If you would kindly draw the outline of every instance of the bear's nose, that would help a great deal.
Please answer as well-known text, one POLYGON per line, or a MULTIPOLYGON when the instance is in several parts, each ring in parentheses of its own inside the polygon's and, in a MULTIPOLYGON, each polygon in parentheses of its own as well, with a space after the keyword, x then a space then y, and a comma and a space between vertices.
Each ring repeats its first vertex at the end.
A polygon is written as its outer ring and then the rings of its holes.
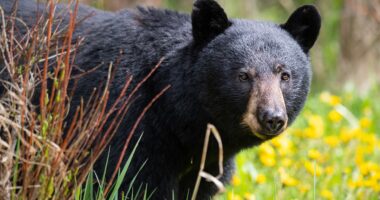
POLYGON ((261 126, 264 130, 264 134, 271 135, 276 135, 280 133, 279 131, 285 126, 286 120, 286 114, 282 111, 266 110, 264 111, 259 113, 258 120, 261 126))

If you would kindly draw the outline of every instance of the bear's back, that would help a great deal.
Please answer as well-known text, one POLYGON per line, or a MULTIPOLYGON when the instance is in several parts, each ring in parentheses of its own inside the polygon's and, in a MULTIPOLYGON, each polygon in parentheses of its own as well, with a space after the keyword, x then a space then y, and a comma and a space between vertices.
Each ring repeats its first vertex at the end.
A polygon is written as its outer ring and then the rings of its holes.
POLYGON ((136 9, 127 9, 114 13, 115 17, 107 18, 99 17, 99 24, 92 27, 85 27, 86 31, 83 31, 84 27, 80 28, 78 36, 84 37, 84 43, 78 52, 81 59, 77 59, 77 64, 84 68, 97 66, 101 63, 110 63, 120 59, 123 67, 132 68, 145 66, 151 68, 162 58, 172 51, 176 50, 179 48, 187 46, 192 40, 190 15, 182 14, 174 11, 139 7, 136 9))

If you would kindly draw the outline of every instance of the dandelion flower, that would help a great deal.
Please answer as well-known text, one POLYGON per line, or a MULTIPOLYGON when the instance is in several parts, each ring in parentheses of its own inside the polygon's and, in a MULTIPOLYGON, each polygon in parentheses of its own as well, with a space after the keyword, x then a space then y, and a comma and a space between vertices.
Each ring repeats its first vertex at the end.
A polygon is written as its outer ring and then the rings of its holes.
POLYGON ((329 104, 333 106, 337 106, 337 105, 341 104, 341 98, 337 96, 333 95, 332 94, 329 104))
POLYGON ((313 160, 315 160, 319 162, 323 162, 324 158, 322 154, 317 150, 316 149, 312 149, 308 151, 308 157, 313 160))
POLYGON ((256 198, 254 194, 250 193, 245 193, 244 196, 244 200, 256 200, 256 198))
POLYGON ((269 143, 264 143, 266 144, 262 144, 259 148, 259 157, 261 162, 266 166, 271 167, 275 166, 276 162, 275 158, 276 154, 274 149, 273 148, 269 143))
POLYGON ((334 109, 335 110, 330 111, 328 115, 329 118, 332 122, 336 123, 340 122, 343 118, 343 117, 339 112, 334 109))
POLYGON ((338 146, 340 142, 339 138, 336 136, 327 136, 324 138, 324 142, 329 145, 329 146, 333 148, 338 146))
POLYGON ((320 96, 320 100, 325 103, 330 105, 333 106, 339 105, 341 102, 341 98, 337 96, 333 95, 332 95, 328 92, 322 92, 320 96))
POLYGON ((236 175, 234 175, 231 181, 231 183, 233 186, 237 186, 241 184, 241 179, 236 175))
POLYGON ((365 129, 370 127, 372 124, 372 123, 371 119, 370 119, 366 117, 362 118, 361 118, 359 122, 360 126, 360 127, 365 129))
POLYGON ((349 167, 347 167, 343 169, 343 172, 346 174, 350 174, 352 171, 353 170, 349 167))
POLYGON ((359 131, 360 133, 360 130, 354 129, 352 129, 342 128, 339 134, 339 136, 340 140, 344 143, 347 143, 354 139, 356 135, 357 135, 359 131))
POLYGON ((300 184, 297 186, 298 190, 302 193, 305 193, 310 191, 311 187, 309 184, 300 184))
POLYGON ((234 192, 229 192, 227 195, 227 200, 242 200, 242 199, 239 195, 232 193, 234 192))
POLYGON ((270 157, 265 155, 260 155, 260 160, 262 164, 268 167, 274 167, 276 165, 276 161, 274 157, 270 157))
POLYGON ((364 176, 369 175, 371 173, 375 173, 373 172, 379 171, 380 166, 375 163, 371 162, 365 162, 367 163, 363 163, 359 165, 359 169, 361 174, 364 176))
POLYGON ((293 161, 289 158, 283 158, 281 161, 281 166, 286 167, 290 167, 293 163, 293 161))
POLYGON ((335 171, 333 166, 329 166, 325 168, 325 173, 329 175, 332 175, 334 172, 335 171))
POLYGON ((306 161, 304 165, 306 170, 308 170, 306 171, 312 175, 319 176, 321 176, 323 172, 323 168, 317 164, 315 162, 315 164, 309 161, 306 161))
POLYGON ((323 189, 321 192, 321 196, 324 198, 329 200, 334 199, 333 193, 330 191, 326 189, 323 189))
POLYGON ((273 147, 268 143, 266 143, 262 144, 259 148, 259 153, 260 155, 264 155, 264 154, 268 156, 272 156, 271 157, 275 156, 275 151, 273 147))
POLYGON ((281 137, 276 138, 270 142, 274 145, 273 146, 279 151, 277 151, 280 156, 284 156, 289 155, 293 153, 292 146, 293 145, 291 141, 287 137, 283 136, 279 136, 281 137))
POLYGON ((324 122, 322 117, 318 115, 310 115, 312 116, 308 116, 307 118, 309 126, 305 130, 305 134, 307 138, 318 138, 324 134, 324 122))
POLYGON ((358 186, 357 185, 355 181, 351 180, 349 180, 348 183, 349 188, 354 189, 358 186))
POLYGON ((279 170, 281 182, 286 186, 289 186, 290 187, 298 185, 299 181, 291 176, 287 173, 286 172, 284 169, 285 168, 280 168, 279 170))
POLYGON ((258 174, 256 178, 256 182, 259 184, 262 184, 266 182, 266 176, 263 174, 258 174))

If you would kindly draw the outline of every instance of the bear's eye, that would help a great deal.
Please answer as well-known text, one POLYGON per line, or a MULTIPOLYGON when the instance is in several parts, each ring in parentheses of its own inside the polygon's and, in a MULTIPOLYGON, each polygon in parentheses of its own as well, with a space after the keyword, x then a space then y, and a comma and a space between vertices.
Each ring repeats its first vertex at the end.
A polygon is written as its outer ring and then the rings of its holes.
POLYGON ((249 75, 247 73, 243 72, 242 71, 239 75, 239 80, 243 82, 244 81, 250 80, 249 79, 249 75))
POLYGON ((290 74, 286 72, 283 72, 281 75, 281 79, 284 81, 289 81, 290 79, 290 74))

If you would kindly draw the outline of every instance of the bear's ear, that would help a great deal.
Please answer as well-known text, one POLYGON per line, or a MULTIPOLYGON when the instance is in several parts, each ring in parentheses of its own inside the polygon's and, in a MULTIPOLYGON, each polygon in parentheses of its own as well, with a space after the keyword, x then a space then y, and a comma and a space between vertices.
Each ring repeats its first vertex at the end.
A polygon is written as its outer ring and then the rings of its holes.
POLYGON ((226 30, 231 24, 226 14, 223 9, 216 1, 212 0, 196 0, 193 7, 192 16, 192 29, 193 37, 195 44, 201 46, 212 40, 212 39, 226 30))
POLYGON ((312 5, 306 5, 299 8, 291 15, 286 23, 281 25, 281 27, 290 33, 293 37, 300 45, 305 53, 308 53, 310 49, 314 44, 318 37, 321 25, 321 18, 319 13, 317 9, 312 5))

